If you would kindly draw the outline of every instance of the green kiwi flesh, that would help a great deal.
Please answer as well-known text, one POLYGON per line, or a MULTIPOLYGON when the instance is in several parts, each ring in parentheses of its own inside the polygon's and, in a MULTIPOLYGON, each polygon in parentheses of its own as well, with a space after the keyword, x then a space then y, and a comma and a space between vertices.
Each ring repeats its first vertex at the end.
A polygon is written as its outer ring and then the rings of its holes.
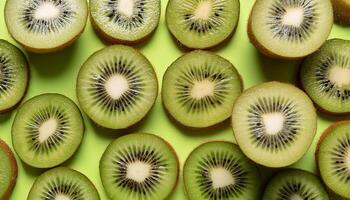
MULTIPOLYGON (((283 171, 276 174, 269 182, 266 187, 262 200, 329 200, 328 195, 325 188, 320 181, 317 176, 309 172, 301 170, 295 169, 287 169, 283 171)), ((331 200, 335 199, 330 199, 331 200)))
POLYGON ((108 195, 111 200, 123 200, 127 199, 140 200, 145 200, 166 199, 173 191, 177 183, 178 177, 179 165, 176 153, 169 144, 157 136, 149 134, 139 133, 134 133, 118 138, 109 145, 103 155, 100 162, 100 173, 103 185, 108 195))
POLYGON ((232 35, 238 23, 240 10, 240 5, 239 0, 169 0, 166 11, 166 21, 168 28, 173 36, 183 45, 188 48, 195 49, 207 49, 218 45, 229 39, 232 35))
POLYGON ((160 0, 117 0, 108 0, 104 1, 98 0, 89 0, 90 12, 93 24, 98 33, 106 40, 113 43, 120 43, 133 44, 141 42, 153 33, 159 23, 160 15, 160 0))
POLYGON ((0 200, 7 200, 11 194, 16 183, 18 172, 17 163, 12 151, 9 147, 4 141, 0 139, 0 191, 0 200))
POLYGON ((79 172, 66 167, 56 167, 58 168, 51 169, 40 175, 35 181, 26 200, 89 200, 100 200, 98 192, 93 184, 86 176, 79 172))
POLYGON ((332 0, 334 15, 334 20, 340 24, 349 25, 350 25, 350 0, 332 0))
POLYGON ((24 55, 18 48, 6 41, 0 39, 0 103, 0 113, 7 112, 13 108, 21 101, 25 94, 27 89, 29 77, 29 71, 27 61, 24 55))
POLYGON ((80 104, 84 112, 95 122, 101 126, 112 129, 123 129, 133 125, 141 120, 149 111, 153 105, 156 99, 158 91, 158 84, 155 72, 150 62, 143 55, 133 48, 121 45, 113 45, 105 48, 94 53, 83 65, 80 70, 77 81, 77 96, 80 104))
POLYGON ((82 117, 80 111, 74 102, 65 96, 58 94, 50 94, 46 93, 32 98, 25 102, 19 109, 15 117, 12 128, 12 138, 13 146, 18 156, 27 164, 33 167, 40 168, 50 168, 59 165, 71 157, 78 148, 82 140, 84 131, 84 126, 82 117))
POLYGON ((301 68, 300 78, 302 86, 311 99, 324 111, 330 113, 339 114, 350 113, 350 41, 339 39, 330 39, 319 50, 305 59, 301 68))
POLYGON ((234 102, 241 93, 243 89, 242 81, 239 74, 232 64, 227 60, 219 56, 209 52, 200 50, 196 50, 186 54, 179 58, 168 67, 163 77, 162 96, 163 104, 172 117, 185 126, 199 128, 210 127, 229 118, 231 113, 234 102))
POLYGON ((219 141, 205 143, 196 148, 188 157, 185 163, 183 173, 184 185, 188 199, 191 200, 255 200, 260 197, 261 182, 257 167, 242 153, 238 146, 232 143, 219 141))
POLYGON ((86 0, 25 0, 27 1, 19 0, 7 0, 6 3, 4 12, 6 25, 9 32, 14 39, 28 50, 34 52, 43 53, 56 51, 68 46, 79 37, 79 35, 83 32, 88 16, 88 6, 86 0))
POLYGON ((232 123, 235 139, 245 155, 257 163, 269 167, 282 167, 290 165, 300 159, 310 147, 316 132, 316 122, 317 116, 312 102, 304 92, 292 85, 278 82, 268 82, 253 87, 245 91, 236 101, 233 109, 232 118, 232 123))
POLYGON ((257 48, 262 53, 268 56, 276 58, 293 59, 304 57, 314 52, 325 42, 329 35, 333 24, 333 14, 332 5, 329 0, 261 0, 257 0, 254 5, 251 12, 248 25, 248 34, 251 41, 257 48))
POLYGON ((344 198, 350 199, 350 193, 349 189, 350 185, 350 170, 349 163, 350 141, 350 121, 341 121, 343 122, 338 122, 332 125, 327 129, 324 132, 319 142, 318 147, 316 154, 317 165, 322 179, 325 184, 331 191, 344 198))

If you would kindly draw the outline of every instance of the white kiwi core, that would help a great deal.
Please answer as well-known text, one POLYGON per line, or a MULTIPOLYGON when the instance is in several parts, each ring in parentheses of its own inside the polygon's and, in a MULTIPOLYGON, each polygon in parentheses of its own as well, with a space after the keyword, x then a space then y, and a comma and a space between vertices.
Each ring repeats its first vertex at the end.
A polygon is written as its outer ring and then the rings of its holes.
POLYGON ((119 0, 118 6, 117 10, 121 13, 128 17, 131 17, 133 15, 134 11, 134 1, 132 0, 119 0))
POLYGON ((332 67, 331 66, 328 77, 330 81, 334 83, 339 87, 345 87, 350 85, 350 70, 349 68, 345 68, 336 66, 332 67))
POLYGON ((298 27, 301 25, 304 19, 304 12, 303 8, 297 7, 293 8, 288 8, 287 7, 286 12, 283 17, 282 22, 284 25, 288 25, 298 27))
POLYGON ((213 168, 210 172, 210 176, 212 181, 212 185, 214 189, 222 188, 233 184, 235 183, 234 177, 232 175, 227 169, 220 167, 216 168, 213 168))
POLYGON ((57 128, 58 124, 56 120, 52 118, 51 118, 43 122, 39 128, 39 141, 42 142, 46 141, 50 136, 54 135, 57 128))
POLYGON ((109 96, 114 99, 118 99, 129 89, 129 85, 128 82, 125 77, 118 75, 113 75, 106 81, 105 85, 105 89, 109 96))
POLYGON ((271 113, 263 114, 262 116, 263 122, 265 129, 266 134, 270 135, 274 135, 278 133, 282 130, 284 126, 285 118, 283 114, 281 113, 277 113, 271 113))
POLYGON ((37 19, 50 19, 58 17, 59 13, 60 13, 59 8, 56 7, 53 3, 48 1, 49 2, 42 3, 42 5, 40 5, 36 11, 35 10, 34 17, 37 19))
POLYGON ((68 196, 64 194, 57 194, 54 199, 55 200, 70 200, 72 199, 68 196))
POLYGON ((151 165, 148 164, 140 161, 135 161, 137 162, 130 163, 127 167, 127 172, 126 177, 139 183, 141 183, 147 179, 150 175, 151 171, 151 165))
POLYGON ((211 96, 214 95, 215 83, 212 82, 208 80, 201 80, 203 81, 199 81, 195 82, 191 91, 191 96, 196 99, 201 99, 207 96, 211 96))
POLYGON ((212 7, 211 2, 209 1, 202 1, 198 3, 197 7, 194 12, 194 18, 196 19, 200 19, 205 20, 209 19, 211 13, 212 7))
POLYGON ((298 194, 293 194, 290 199, 291 200, 304 200, 304 198, 303 198, 298 194))

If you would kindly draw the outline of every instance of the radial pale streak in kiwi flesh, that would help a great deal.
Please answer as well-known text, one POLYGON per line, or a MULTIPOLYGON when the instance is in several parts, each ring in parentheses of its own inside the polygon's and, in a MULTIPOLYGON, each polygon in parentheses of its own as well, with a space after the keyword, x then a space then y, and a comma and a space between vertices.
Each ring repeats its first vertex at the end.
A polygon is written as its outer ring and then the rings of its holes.
POLYGON ((158 86, 156 75, 154 70, 151 64, 143 55, 133 48, 121 45, 115 45, 103 49, 93 54, 82 66, 77 79, 77 94, 80 105, 85 112, 93 121, 102 126, 107 128, 118 129, 126 128, 140 121, 148 112, 154 103, 157 96, 158 86))
POLYGON ((108 146, 101 159, 100 164, 100 173, 103 185, 111 200, 123 200, 127 199, 138 200, 159 200, 166 199, 174 189, 176 185, 178 177, 179 165, 175 152, 169 144, 157 136, 149 134, 139 133, 119 137, 108 146))
POLYGON ((198 50, 182 56, 169 66, 164 75, 163 80, 162 94, 163 102, 168 112, 178 121, 182 124, 191 127, 201 128, 211 126, 223 121, 230 117, 234 101, 240 95, 243 88, 240 76, 235 68, 228 60, 209 52, 198 50))
POLYGON ((160 16, 160 0, 90 0, 90 10, 93 23, 98 32, 106 39, 111 42, 134 43, 138 42, 144 39, 154 31, 158 24, 160 16))
POLYGON ((300 76, 301 82, 304 89, 313 101, 324 111, 337 114, 348 113, 350 112, 350 41, 339 39, 331 39, 324 44, 320 50, 306 58, 302 65, 300 76))
POLYGON ((87 19, 88 13, 88 9, 86 0, 7 0, 5 7, 5 20, 8 30, 15 40, 17 41, 29 50, 36 52, 51 52, 62 48, 74 41, 84 29, 87 19))
POLYGON ((37 178, 32 187, 26 200, 100 200, 99 195, 95 187, 91 181, 84 175, 77 171, 64 167, 59 167, 50 170, 44 173, 37 178))
POLYGON ((350 199, 350 193, 349 189, 350 185, 350 121, 342 121, 344 122, 339 122, 329 127, 323 134, 318 145, 318 149, 316 153, 317 162, 319 171, 322 178, 327 187, 337 194, 345 198, 350 199))
POLYGON ((306 56, 317 50, 325 41, 327 39, 333 24, 332 6, 330 0, 256 0, 251 12, 249 20, 248 31, 250 39, 257 48, 263 53, 272 57, 287 58, 292 59, 306 56))
POLYGON ((237 145, 227 142, 208 142, 196 148, 190 155, 184 165, 184 174, 183 174, 185 189, 189 200, 255 200, 259 198, 261 182, 258 170, 254 164, 242 153, 237 145))
POLYGON ((23 97, 26 91, 29 77, 28 76, 28 68, 27 61, 23 53, 16 47, 4 40, 0 40, 0 113, 5 112, 11 109, 18 104, 23 97))
POLYGON ((166 21, 169 29, 172 34, 180 43, 189 48, 198 49, 206 49, 217 45, 228 39, 233 33, 238 22, 240 10, 239 0, 169 0, 166 11, 166 21))
POLYGON ((8 198, 11 194, 16 183, 17 176, 18 172, 16 160, 11 150, 7 144, 3 141, 0 138, 0 200, 7 200, 8 198))
POLYGON ((232 121, 233 129, 237 143, 245 154, 254 161, 262 165, 270 167, 281 167, 289 165, 297 161, 305 154, 312 142, 316 132, 316 113, 312 102, 304 92, 293 86, 285 83, 273 82, 268 82, 253 87, 245 91, 237 100, 233 108, 232 121))
POLYGON ((12 128, 12 139, 14 148, 19 157, 28 165, 39 168, 48 168, 59 165, 71 157, 78 148, 83 138, 84 128, 83 120, 80 112, 75 103, 65 96, 58 94, 42 94, 27 101, 21 106, 16 115, 12 128))

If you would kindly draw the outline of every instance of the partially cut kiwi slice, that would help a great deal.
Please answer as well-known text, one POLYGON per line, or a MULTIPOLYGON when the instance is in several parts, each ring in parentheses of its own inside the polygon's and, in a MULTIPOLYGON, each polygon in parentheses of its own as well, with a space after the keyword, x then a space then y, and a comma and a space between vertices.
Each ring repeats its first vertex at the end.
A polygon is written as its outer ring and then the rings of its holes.
POLYGON ((19 157, 28 165, 39 168, 50 168, 59 165, 71 157, 78 148, 82 140, 84 131, 84 126, 82 117, 80 111, 74 102, 65 96, 58 94, 43 94, 32 98, 24 103, 20 108, 14 120, 12 128, 12 140, 14 148, 19 157))
POLYGON ((350 25, 350 0, 332 0, 335 21, 341 24, 348 25, 350 25))
POLYGON ((29 73, 28 64, 26 59, 23 53, 16 47, 8 42, 4 40, 0 40, 0 113, 8 111, 15 107, 21 100, 24 96, 27 89, 29 77, 29 73))
POLYGON ((290 165, 300 159, 306 152, 309 148, 312 142, 316 132, 316 113, 312 102, 304 92, 290 84, 275 82, 268 82, 253 87, 245 91, 237 100, 234 106, 232 116, 232 125, 235 137, 238 144, 244 153, 251 159, 257 163, 269 167, 282 167, 290 165))
POLYGON ((101 159, 100 164, 100 173, 103 185, 111 200, 123 200, 127 199, 138 200, 155 200, 166 199, 172 192, 177 184, 179 167, 177 156, 173 148, 165 141, 159 137, 154 135, 142 133, 136 133, 124 136, 123 136, 115 140, 108 146, 101 159))
POLYGON ((261 182, 257 167, 243 154, 237 145, 227 142, 218 142, 205 143, 196 148, 189 156, 186 162, 185 161, 183 176, 186 193, 189 200, 255 200, 259 198, 261 182))
POLYGON ((238 23, 240 11, 240 5, 239 0, 169 0, 166 11, 166 23, 172 35, 183 45, 188 48, 195 49, 207 49, 218 45, 224 42, 231 37, 238 23))
MULTIPOLYGON (((278 173, 272 178, 266 187, 262 200, 329 200, 328 195, 325 188, 320 181, 317 176, 309 172, 301 170, 295 169, 287 169, 278 173)), ((335 199, 330 199, 331 200, 335 199)))
POLYGON ((146 115, 153 105, 156 99, 158 91, 158 84, 155 72, 150 62, 143 55, 133 48, 121 45, 114 45, 103 49, 93 54, 83 65, 80 70, 77 81, 77 94, 79 102, 82 108, 89 117, 100 126, 113 129, 121 129, 126 128, 140 121, 146 115))
POLYGON ((303 63, 301 69, 300 78, 303 88, 313 101, 324 111, 331 113, 337 114, 350 113, 350 41, 339 39, 330 39, 321 48, 320 50, 306 58, 303 63))
POLYGON ((88 12, 87 0, 7 0, 4 11, 5 15, 5 21, 9 32, 15 40, 26 48, 27 50, 40 53, 57 51, 69 45, 75 41, 83 31, 87 20, 88 12))
POLYGON ((163 77, 162 97, 164 106, 171 115, 173 117, 182 124, 186 126, 200 128, 212 126, 229 118, 232 110, 233 104, 237 97, 241 94, 243 87, 242 81, 239 74, 232 64, 227 60, 219 56, 209 52, 198 50, 184 55, 171 64, 166 71, 163 77))
POLYGON ((248 29, 248 34, 251 41, 258 49, 262 53, 271 57, 293 59, 307 56, 315 51, 325 42, 329 35, 333 24, 332 3, 328 0, 256 0, 252 9, 249 20, 248 29))
POLYGON ((98 192, 93 184, 86 176, 79 172, 66 167, 57 167, 46 172, 39 176, 34 183, 26 200, 89 200, 100 200, 98 192))
POLYGON ((350 185, 350 121, 343 121, 334 124, 325 130, 319 142, 316 154, 317 165, 321 176, 324 182, 329 189, 335 193, 345 198, 350 199, 350 193, 349 189, 350 185))
POLYGON ((12 151, 9 147, 4 141, 0 139, 0 200, 7 200, 11 194, 16 183, 18 172, 17 163, 12 151))
POLYGON ((105 1, 97 0, 90 0, 90 11, 93 25, 98 33, 105 39, 110 42, 115 43, 135 44, 144 40, 153 33, 159 23, 160 15, 160 0, 103 0, 105 1))

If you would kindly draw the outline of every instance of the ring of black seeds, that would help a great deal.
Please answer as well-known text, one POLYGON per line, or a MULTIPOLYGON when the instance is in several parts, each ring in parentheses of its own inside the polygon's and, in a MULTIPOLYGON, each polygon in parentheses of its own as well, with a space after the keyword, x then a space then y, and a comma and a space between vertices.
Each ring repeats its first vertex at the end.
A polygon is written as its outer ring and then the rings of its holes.
POLYGON ((83 189, 79 187, 79 185, 73 182, 70 182, 66 183, 66 180, 62 179, 59 177, 56 178, 58 179, 54 179, 50 180, 50 183, 48 183, 46 188, 44 188, 48 190, 43 191, 41 197, 42 200, 51 200, 55 199, 56 195, 61 195, 63 194, 67 196, 72 200, 84 200, 83 189))
POLYGON ((346 161, 350 147, 350 133, 346 133, 346 134, 343 138, 339 138, 338 141, 338 145, 333 147, 330 153, 331 153, 332 167, 332 174, 337 177, 338 177, 341 182, 345 183, 349 183, 350 179, 350 170, 346 162, 346 161))
POLYGON ((283 200, 290 199, 291 197, 291 195, 296 194, 300 196, 302 198, 300 199, 309 200, 317 199, 318 195, 309 190, 306 185, 301 182, 294 181, 290 181, 282 185, 284 186, 280 188, 278 192, 278 198, 275 200, 283 200))
POLYGON ((0 55, 0 96, 4 94, 6 94, 6 92, 10 90, 14 83, 13 79, 12 81, 13 73, 13 72, 10 66, 10 61, 7 57, 0 55))

